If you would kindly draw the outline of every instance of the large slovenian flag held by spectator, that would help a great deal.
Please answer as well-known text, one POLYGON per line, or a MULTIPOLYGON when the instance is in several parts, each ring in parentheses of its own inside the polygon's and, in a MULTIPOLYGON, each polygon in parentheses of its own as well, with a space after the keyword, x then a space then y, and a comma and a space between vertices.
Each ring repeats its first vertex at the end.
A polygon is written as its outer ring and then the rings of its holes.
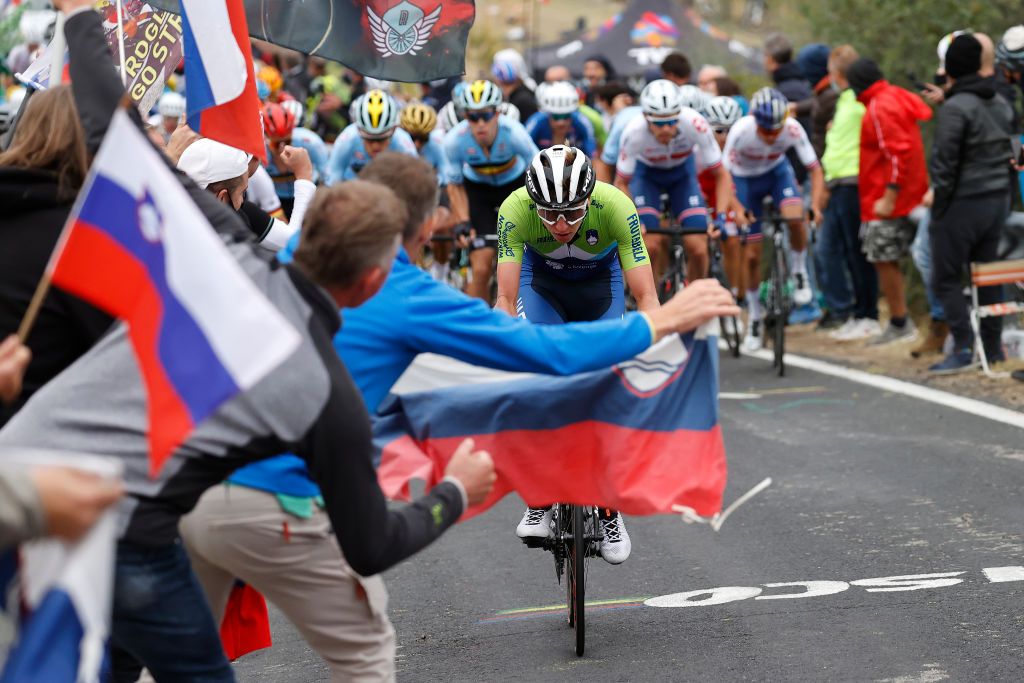
POLYGON ((437 356, 421 355, 399 381, 376 419, 374 434, 381 453, 378 477, 389 498, 408 499, 410 479, 423 479, 429 488, 441 480, 447 460, 464 438, 471 437, 494 457, 498 479, 490 498, 465 516, 477 515, 514 489, 531 507, 561 502, 609 507, 635 516, 675 512, 673 506, 684 506, 705 517, 719 512, 726 479, 725 451, 718 419, 718 373, 717 338, 702 331, 668 337, 636 358, 605 370, 565 377, 509 373, 475 367, 437 356))
POLYGON ((232 396, 247 389, 284 361, 299 345, 301 337, 250 280, 154 148, 144 138, 124 111, 118 110, 97 156, 50 264, 52 282, 126 321, 147 391, 152 474, 199 423, 232 396))
POLYGON ((189 126, 201 135, 249 153, 267 161, 252 57, 244 8, 242 0, 181 0, 182 31, 184 45, 187 116, 189 126))
MULTIPOLYGON (((108 509, 84 537, 73 543, 52 539, 34 541, 0 553, 0 619, 9 622, 8 626, 0 625, 0 632, 9 628, 16 636, 4 664, 0 668, 0 683, 51 683, 57 681, 98 681, 109 634, 117 531, 115 509, 108 509)), ((52 465, 82 469, 102 477, 120 477, 121 461, 77 454, 26 453, 5 456, 5 461, 35 466, 52 465)), ((0 663, 4 653, 0 649, 0 663)))

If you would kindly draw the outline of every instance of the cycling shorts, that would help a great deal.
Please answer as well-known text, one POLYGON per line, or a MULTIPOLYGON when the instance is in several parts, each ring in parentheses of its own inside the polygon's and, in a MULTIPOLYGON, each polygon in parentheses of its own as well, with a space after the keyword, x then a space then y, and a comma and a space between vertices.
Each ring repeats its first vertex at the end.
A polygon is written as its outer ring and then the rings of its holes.
POLYGON ((623 276, 618 259, 614 259, 608 268, 598 270, 592 277, 571 280, 560 277, 542 263, 543 258, 526 249, 523 255, 517 311, 519 316, 539 324, 557 324, 621 318, 625 312, 623 276))
POLYGON ((697 177, 692 156, 678 166, 668 169, 650 167, 638 160, 634 174, 630 182, 630 189, 639 217, 645 228, 658 228, 661 217, 661 195, 667 195, 669 208, 674 220, 684 227, 702 228, 707 226, 707 211, 697 177))
POLYGON ((746 209, 754 214, 756 220, 748 226, 747 242, 757 242, 763 239, 761 220, 764 197, 771 196, 777 208, 795 204, 802 206, 801 192, 795 178, 793 170, 788 160, 784 160, 769 171, 761 175, 746 177, 734 177, 734 181, 737 198, 746 209))
POLYGON ((471 225, 477 234, 477 238, 472 241, 471 250, 485 248, 496 249, 497 243, 497 225, 500 206, 511 193, 525 185, 525 173, 512 181, 502 185, 494 185, 477 183, 466 178, 463 182, 468 201, 471 225), (484 235, 494 235, 486 239, 484 235))

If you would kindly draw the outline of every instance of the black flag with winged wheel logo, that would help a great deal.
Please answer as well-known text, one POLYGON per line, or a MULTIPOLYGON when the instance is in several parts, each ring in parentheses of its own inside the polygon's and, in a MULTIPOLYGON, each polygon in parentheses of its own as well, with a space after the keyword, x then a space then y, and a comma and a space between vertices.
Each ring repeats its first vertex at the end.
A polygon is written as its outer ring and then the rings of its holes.
MULTIPOLYGON (((301 2, 282 0, 244 0, 250 36, 278 45, 341 63, 368 77, 401 82, 421 82, 460 75, 464 72, 466 44, 475 16, 475 0, 305 0, 301 2)), ((150 5, 177 13, 180 9, 178 0, 148 0, 150 5)))

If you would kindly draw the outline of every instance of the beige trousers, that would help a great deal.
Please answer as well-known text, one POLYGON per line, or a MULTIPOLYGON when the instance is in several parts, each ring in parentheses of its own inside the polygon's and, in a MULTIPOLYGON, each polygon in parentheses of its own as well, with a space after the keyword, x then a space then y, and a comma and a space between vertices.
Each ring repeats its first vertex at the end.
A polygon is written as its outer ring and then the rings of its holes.
POLYGON ((285 614, 315 651, 328 663, 332 681, 376 682, 394 680, 395 632, 387 616, 388 594, 380 576, 364 578, 353 572, 342 555, 326 514, 318 508, 311 519, 304 520, 284 512, 273 494, 227 483, 210 489, 201 497, 195 509, 181 520, 180 529, 196 574, 205 591, 216 622, 221 622, 235 577, 251 585, 285 614))

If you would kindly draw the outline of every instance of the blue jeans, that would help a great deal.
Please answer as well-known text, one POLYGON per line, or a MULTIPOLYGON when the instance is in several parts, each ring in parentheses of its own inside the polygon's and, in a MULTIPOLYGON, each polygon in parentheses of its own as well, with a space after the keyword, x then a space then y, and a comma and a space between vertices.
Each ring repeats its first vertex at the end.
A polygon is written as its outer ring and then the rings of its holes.
POLYGON ((819 231, 815 255, 815 263, 817 283, 822 293, 825 307, 835 316, 850 316, 854 307, 854 299, 850 279, 845 243, 842 232, 843 226, 840 219, 832 209, 831 200, 825 212, 824 221, 819 231))
POLYGON ((929 236, 929 228, 931 221, 931 210, 926 210, 920 220, 916 237, 911 246, 911 253, 912 259, 920 274, 924 283, 926 295, 932 320, 937 321, 946 321, 946 315, 941 301, 935 292, 932 281, 932 251, 931 240, 929 236))
POLYGON ((826 211, 825 224, 835 226, 836 233, 842 242, 843 254, 853 289, 853 316, 858 319, 878 319, 878 304, 879 288, 876 270, 867 260, 862 248, 862 241, 860 235, 860 204, 859 191, 857 185, 838 185, 833 188, 826 211))
POLYGON ((222 647, 218 628, 213 619, 202 589, 194 575, 184 546, 179 542, 152 547, 122 542, 117 547, 111 638, 111 671, 107 679, 116 683, 135 682, 144 666, 159 682, 233 683, 235 679, 222 647))

